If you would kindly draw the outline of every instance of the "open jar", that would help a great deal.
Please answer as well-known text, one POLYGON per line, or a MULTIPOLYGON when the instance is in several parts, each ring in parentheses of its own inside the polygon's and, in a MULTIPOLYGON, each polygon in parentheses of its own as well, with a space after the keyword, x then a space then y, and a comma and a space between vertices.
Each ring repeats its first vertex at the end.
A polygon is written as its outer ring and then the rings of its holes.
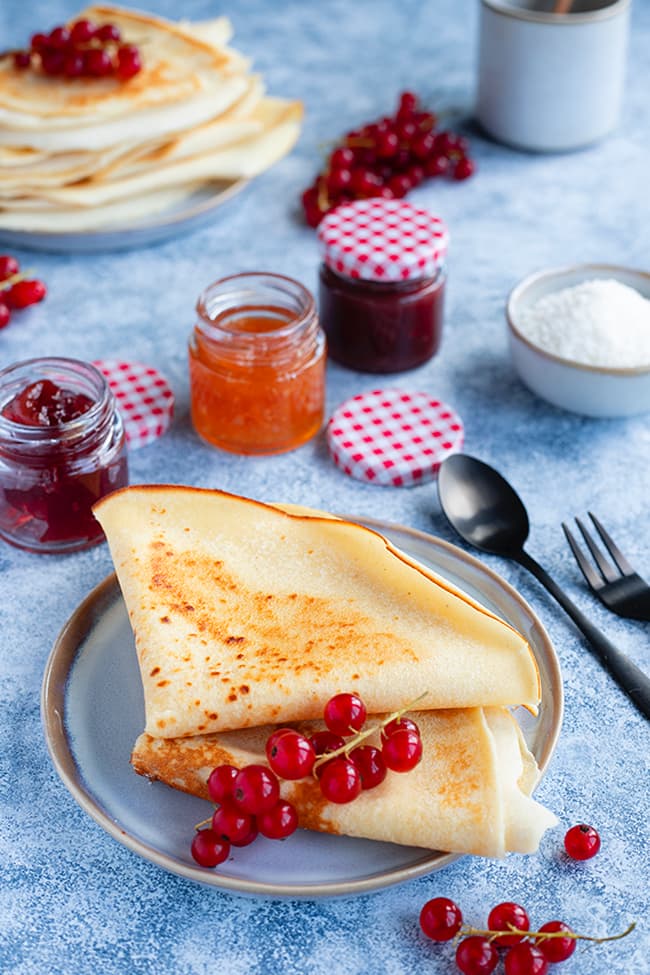
POLYGON ((309 291, 297 281, 277 274, 250 272, 224 278, 209 286, 201 295, 197 304, 198 317, 189 342, 189 361, 192 422, 198 434, 211 445, 238 454, 273 454, 295 449, 319 432, 323 422, 325 390, 325 337, 319 326, 314 299, 309 291))
POLYGON ((372 198, 343 204, 328 213, 319 224, 318 233, 323 252, 319 288, 319 311, 331 359, 349 368, 370 373, 390 373, 409 370, 425 363, 437 353, 441 341, 448 233, 441 219, 402 200, 372 198))
POLYGON ((100 498, 129 482, 124 430, 112 393, 103 375, 93 365, 78 360, 50 357, 19 362, 0 371, 0 537, 15 545, 35 552, 62 553, 82 549, 104 540, 103 532, 92 512, 92 507, 100 498))

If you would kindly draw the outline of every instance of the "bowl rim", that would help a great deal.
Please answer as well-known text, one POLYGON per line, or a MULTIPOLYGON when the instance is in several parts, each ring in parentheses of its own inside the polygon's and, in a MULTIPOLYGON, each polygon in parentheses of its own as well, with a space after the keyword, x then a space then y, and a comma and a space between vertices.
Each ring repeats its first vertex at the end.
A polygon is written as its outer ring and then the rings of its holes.
POLYGON ((646 280, 650 294, 650 272, 626 266, 601 263, 583 263, 566 265, 534 272, 524 278, 512 288, 508 296, 505 309, 507 325, 512 334, 528 348, 549 361, 588 373, 618 377, 628 377, 650 375, 650 364, 633 367, 616 367, 596 366, 559 356, 542 348, 523 335, 515 323, 514 308, 529 287, 544 279, 551 279, 571 273, 593 271, 602 277, 608 274, 613 277, 622 272, 626 275, 638 276, 646 280))

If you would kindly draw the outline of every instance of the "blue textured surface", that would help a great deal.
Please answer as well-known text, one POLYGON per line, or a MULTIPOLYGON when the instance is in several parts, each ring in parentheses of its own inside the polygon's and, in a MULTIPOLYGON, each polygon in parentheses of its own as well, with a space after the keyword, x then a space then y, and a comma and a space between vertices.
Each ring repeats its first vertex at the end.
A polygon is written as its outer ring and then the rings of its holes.
MULTIPOLYGON (((58 631, 85 594, 112 569, 106 546, 69 557, 40 557, 2 546, 0 556, 0 971, 20 975, 201 975, 410 973, 455 971, 451 949, 426 943, 417 930, 418 911, 425 900, 441 893, 458 899, 470 923, 483 924, 490 905, 509 898, 525 903, 535 924, 558 916, 586 934, 614 933, 636 919, 639 929, 622 943, 580 947, 561 972, 633 975, 650 972, 648 726, 591 657, 570 622, 524 571, 492 557, 484 560, 519 588, 543 620, 560 656, 565 674, 566 714, 560 744, 538 796, 559 815, 561 826, 545 835, 539 855, 494 862, 465 858, 442 872, 362 899, 306 903, 268 902, 221 894, 165 873, 113 841, 85 815, 60 783, 48 759, 39 717, 39 690, 45 660, 58 631), (561 852, 564 829, 580 820, 594 823, 604 839, 601 854, 586 864, 569 863, 561 852)), ((149 0, 152 11, 197 18, 227 13, 235 24, 235 46, 252 57, 274 93, 302 97, 308 113, 300 143, 292 155, 247 188, 206 230, 138 253, 78 257, 16 254, 48 282, 49 299, 0 332, 0 364, 40 354, 69 354, 85 359, 120 354, 153 363, 169 377, 178 398, 175 422, 165 438, 132 456, 133 482, 162 480, 223 488, 265 500, 280 499, 399 522, 454 540, 439 511, 434 486, 384 490, 349 480, 329 463, 322 436, 297 452, 271 459, 236 458, 211 451, 198 441, 189 425, 185 344, 199 290, 221 275, 248 269, 276 270, 315 286, 318 259, 314 235, 297 221, 295 201, 319 164, 320 146, 353 125, 389 111, 400 88, 414 88, 433 105, 469 118, 473 95, 477 10, 471 0, 366 0, 311 3, 234 0, 230 7, 205 0, 149 0)), ((448 220, 452 237, 446 328, 441 354, 429 365, 389 383, 432 392, 453 404, 466 421, 466 448, 496 466, 515 484, 529 507, 532 527, 530 550, 632 659, 650 669, 648 625, 613 618, 586 593, 563 540, 559 522, 589 508, 598 512, 638 570, 649 577, 650 417, 599 422, 562 413, 535 400, 517 381, 507 358, 503 308, 508 291, 524 274, 547 265, 594 260, 643 267, 650 251, 648 216, 650 4, 635 3, 625 110, 618 132, 601 144, 582 153, 548 157, 519 154, 485 141, 465 122, 478 164, 478 176, 464 184, 431 183, 411 197, 448 220)), ((74 0, 5 0, 0 10, 2 47, 23 42, 28 33, 74 13, 74 0)), ((375 388, 377 379, 329 368, 328 409, 353 393, 375 388)))

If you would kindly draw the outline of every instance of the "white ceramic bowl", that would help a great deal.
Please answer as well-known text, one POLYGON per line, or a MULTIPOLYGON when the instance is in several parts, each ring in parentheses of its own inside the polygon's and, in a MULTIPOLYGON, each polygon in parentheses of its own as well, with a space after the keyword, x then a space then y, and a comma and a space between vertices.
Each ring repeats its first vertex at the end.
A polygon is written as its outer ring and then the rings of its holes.
POLYGON ((650 273, 604 264, 585 264, 543 271, 531 275, 518 284, 510 294, 506 309, 510 350, 514 366, 523 382, 537 395, 554 405, 575 413, 595 417, 623 417, 650 411, 650 365, 637 368, 611 368, 588 365, 559 357, 537 346, 522 334, 518 327, 518 320, 522 311, 546 295, 593 279, 614 279, 637 290, 643 297, 650 299, 650 273))

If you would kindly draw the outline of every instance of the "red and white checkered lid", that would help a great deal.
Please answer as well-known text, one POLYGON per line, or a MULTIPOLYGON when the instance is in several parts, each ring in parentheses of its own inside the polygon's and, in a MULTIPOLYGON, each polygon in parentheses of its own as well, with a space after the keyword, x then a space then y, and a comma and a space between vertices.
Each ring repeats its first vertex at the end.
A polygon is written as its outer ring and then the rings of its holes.
POLYGON ((327 441, 331 456, 337 466, 353 478, 385 486, 406 486, 424 483, 434 478, 443 460, 463 447, 464 431, 462 420, 450 406, 423 392, 409 392, 397 389, 379 389, 352 397, 339 406, 330 419, 327 428, 327 441))
POLYGON ((448 245, 448 230, 441 219, 400 199, 369 198, 341 204, 325 215, 318 227, 318 236, 322 246, 324 262, 335 271, 348 277, 376 281, 397 281, 416 280, 433 276, 444 262, 448 245))
POLYGON ((116 359, 94 360, 93 365, 104 375, 116 399, 118 408, 123 420, 126 438, 131 450, 137 449, 151 442, 166 432, 172 420, 174 405, 174 395, 166 379, 153 367, 137 362, 128 362, 116 359))

